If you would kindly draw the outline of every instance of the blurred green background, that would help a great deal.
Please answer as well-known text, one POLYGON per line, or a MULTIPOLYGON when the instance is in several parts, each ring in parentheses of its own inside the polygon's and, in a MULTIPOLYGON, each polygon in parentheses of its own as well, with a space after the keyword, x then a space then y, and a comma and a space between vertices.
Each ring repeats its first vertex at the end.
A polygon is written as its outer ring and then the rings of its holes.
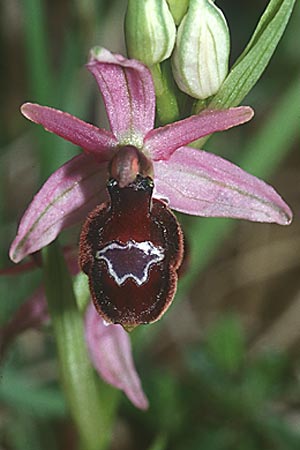
MULTIPOLYGON (((299 222, 300 200, 300 42, 299 38, 300 6, 298 1, 285 34, 265 74, 244 102, 255 108, 256 116, 250 124, 215 136, 204 147, 238 163, 252 173, 269 180, 291 206, 296 216, 290 227, 216 219, 211 220, 178 215, 185 231, 190 249, 190 266, 171 309, 159 323, 138 329, 132 336, 136 364, 150 403, 147 413, 136 410, 123 395, 114 423, 111 450, 230 450, 300 449, 300 443, 300 226, 299 222)), ((0 94, 0 260, 1 268, 11 266, 7 254, 19 219, 35 192, 50 173, 78 151, 75 147, 25 120, 19 112, 20 105, 27 100, 59 108, 102 126, 107 124, 100 96, 92 77, 84 68, 90 47, 100 45, 121 53, 125 53, 123 24, 126 2, 119 0, 104 1, 98 0, 3 0, 0 4, 0 94)), ((57 364, 51 328, 26 332, 11 346, 0 368, 0 450, 77 449, 76 433, 69 417, 58 381, 57 364)), ((221 0, 217 3, 224 11, 231 30, 233 62, 242 51, 267 3, 262 0, 241 3, 233 0, 221 0)), ((34 290, 42 278, 39 270, 13 277, 0 277, 0 321, 4 324, 17 308, 34 290)), ((62 242, 77 243, 79 227, 64 233, 62 242)))

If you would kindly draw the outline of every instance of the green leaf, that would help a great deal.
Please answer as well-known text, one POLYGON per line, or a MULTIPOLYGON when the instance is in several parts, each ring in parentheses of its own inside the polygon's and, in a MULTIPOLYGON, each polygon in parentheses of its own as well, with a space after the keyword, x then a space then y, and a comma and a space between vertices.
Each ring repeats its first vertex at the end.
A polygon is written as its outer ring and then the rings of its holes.
POLYGON ((58 244, 54 242, 44 250, 44 269, 46 293, 57 346, 62 380, 68 405, 73 419, 76 424, 83 448, 87 450, 101 450, 107 448, 111 433, 111 422, 117 391, 113 391, 111 387, 105 386, 105 391, 102 393, 97 384, 94 372, 89 360, 84 338, 83 320, 77 306, 70 277, 61 251, 58 244), (106 395, 102 402, 101 394, 106 395))
POLYGON ((268 64, 281 38, 286 27, 294 6, 296 0, 271 0, 268 5, 258 24, 256 29, 244 51, 235 63, 220 89, 208 105, 208 108, 224 108, 239 105, 260 78, 268 64))

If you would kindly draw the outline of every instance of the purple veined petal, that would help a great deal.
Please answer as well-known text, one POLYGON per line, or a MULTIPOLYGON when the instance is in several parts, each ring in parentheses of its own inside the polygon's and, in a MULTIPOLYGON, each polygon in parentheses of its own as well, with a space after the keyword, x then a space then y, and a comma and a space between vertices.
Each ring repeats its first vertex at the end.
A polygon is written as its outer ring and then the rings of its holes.
POLYGON ((0 354, 4 354, 3 353, 9 344, 16 336, 30 328, 37 328, 48 322, 50 319, 47 306, 44 289, 40 286, 30 298, 21 305, 7 324, 0 329, 0 354))
POLYGON ((26 103, 21 106, 21 113, 28 119, 35 123, 40 124, 48 131, 53 133, 79 146, 87 152, 95 153, 104 159, 110 159, 112 148, 116 147, 117 141, 113 134, 109 131, 98 128, 91 124, 85 122, 65 112, 52 108, 30 103, 26 103))
POLYGON ((17 263, 23 259, 27 255, 37 251, 51 242, 57 237, 61 230, 74 224, 84 219, 88 213, 97 205, 107 200, 106 186, 107 174, 107 163, 97 163, 93 157, 85 154, 80 154, 69 161, 51 175, 36 195, 24 214, 20 222, 17 235, 12 244, 10 250, 10 256, 11 260, 17 263))
POLYGON ((253 117, 254 113, 250 107, 243 106, 224 110, 206 110, 201 113, 165 126, 151 130, 147 135, 144 141, 146 149, 154 160, 165 160, 169 158, 175 150, 196 140, 212 133, 226 130, 249 121, 253 117))
MULTIPOLYGON (((146 133, 153 128, 155 115, 155 93, 152 78, 149 69, 141 63, 135 60, 127 59, 120 55, 111 53, 107 50, 100 47, 96 47, 92 51, 87 67, 94 76, 101 91, 105 104, 111 128, 116 137, 121 141, 132 135, 137 137, 141 142, 146 133)), ((139 146, 139 142, 132 142, 132 145, 139 146)))
POLYGON ((263 181, 250 174, 228 161, 220 157, 210 153, 188 147, 184 147, 177 150, 167 162, 163 161, 155 162, 154 166, 156 193, 156 197, 164 197, 169 200, 171 208, 186 213, 206 217, 227 217, 245 219, 260 222, 273 222, 284 225, 290 224, 292 217, 292 212, 288 206, 274 189, 263 181))
POLYGON ((123 390, 131 402, 138 408, 144 410, 148 409, 148 401, 142 389, 141 383, 135 368, 132 356, 130 340, 128 333, 123 329, 121 325, 106 324, 98 314, 93 304, 91 302, 86 310, 85 330, 86 340, 90 355, 94 366, 103 380, 117 388, 123 390))

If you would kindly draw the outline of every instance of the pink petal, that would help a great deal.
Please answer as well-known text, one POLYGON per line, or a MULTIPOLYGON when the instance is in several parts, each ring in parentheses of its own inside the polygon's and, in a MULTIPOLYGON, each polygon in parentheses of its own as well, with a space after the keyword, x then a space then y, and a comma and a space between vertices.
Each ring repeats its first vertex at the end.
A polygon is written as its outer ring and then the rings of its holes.
POLYGON ((249 107, 238 107, 225 110, 207 110, 197 115, 192 116, 188 118, 150 131, 145 138, 145 147, 149 152, 151 156, 154 160, 168 159, 177 148, 188 144, 200 138, 215 132, 225 130, 244 123, 250 120, 254 114, 253 110, 249 107))
POLYGON ((40 249, 55 239, 61 230, 78 222, 84 218, 97 204, 101 203, 107 199, 106 195, 107 163, 98 164, 92 156, 82 154, 73 158, 52 174, 36 195, 23 216, 20 223, 17 235, 10 248, 10 258, 16 263, 22 260, 27 255, 40 249))
POLYGON ((148 401, 142 389, 140 380, 134 366, 131 350, 130 338, 121 325, 106 324, 96 311, 92 303, 87 307, 85 329, 87 344, 93 364, 100 375, 105 381, 115 387, 124 391, 130 401, 138 408, 144 410, 148 408, 148 401))
POLYGON ((28 119, 35 123, 40 124, 47 130, 67 140, 89 152, 92 152, 98 154, 104 159, 109 159, 111 156, 111 149, 117 145, 117 141, 111 132, 96 127, 62 111, 48 107, 30 103, 25 103, 21 108, 22 114, 28 119))
POLYGON ((254 176, 247 173, 237 166, 213 154, 199 150, 186 147, 177 150, 167 162, 162 161, 154 163, 156 196, 169 198, 170 207, 182 212, 205 217, 225 217, 240 218, 260 222, 273 222, 284 225, 290 224, 292 217, 292 212, 288 206, 272 187, 254 176))
POLYGON ((96 47, 91 53, 91 56, 87 67, 94 76, 100 88, 105 104, 111 128, 113 132, 121 143, 129 136, 135 135, 139 142, 130 142, 134 145, 139 146, 145 134, 154 127, 155 103, 155 96, 152 78, 149 70, 141 63, 135 60, 129 60, 120 55, 111 53, 105 49, 96 47))

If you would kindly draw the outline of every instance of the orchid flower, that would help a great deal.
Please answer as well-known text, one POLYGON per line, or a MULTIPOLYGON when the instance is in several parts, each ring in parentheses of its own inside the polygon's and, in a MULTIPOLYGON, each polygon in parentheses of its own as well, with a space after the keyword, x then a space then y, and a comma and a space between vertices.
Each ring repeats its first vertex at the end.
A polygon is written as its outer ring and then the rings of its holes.
MULTIPOLYGON (((25 117, 82 148, 83 152, 66 163, 51 175, 34 198, 21 220, 17 235, 10 248, 10 258, 16 263, 53 241, 63 229, 86 219, 81 235, 80 250, 80 266, 89 275, 91 292, 96 308, 105 320, 120 323, 128 329, 139 321, 126 318, 124 322, 114 312, 105 310, 102 303, 103 280, 99 279, 99 268, 105 266, 116 282, 113 289, 106 280, 107 291, 116 293, 128 279, 142 290, 145 281, 154 277, 154 287, 160 278, 160 264, 167 260, 167 287, 164 293, 151 291, 154 297, 163 297, 162 305, 152 314, 150 304, 146 303, 151 315, 143 323, 158 320, 174 297, 179 268, 182 262, 183 240, 180 226, 169 209, 204 217, 230 217, 262 222, 273 222, 285 225, 291 222, 292 211, 272 187, 221 157, 186 146, 201 137, 245 123, 253 117, 253 110, 247 106, 222 110, 210 110, 155 129, 155 93, 150 70, 141 63, 96 47, 92 52, 87 67, 95 78, 103 97, 110 125, 111 131, 96 127, 66 113, 49 107, 26 103, 20 108, 25 117), (110 257, 111 253, 124 257, 124 249, 138 260, 144 258, 144 270, 126 273, 123 267, 117 267, 119 259, 110 257), (143 230, 151 229, 151 240, 129 239, 132 223, 137 234, 139 225, 143 230), (125 245, 110 238, 113 232, 117 235, 125 235, 125 245), (95 240, 100 240, 102 248, 95 246, 95 240)), ((105 325, 94 309, 88 307, 86 319, 86 338, 93 363, 105 380, 124 390, 133 403, 140 408, 147 408, 147 402, 134 369, 127 335, 119 325, 105 325), (128 378, 128 366, 131 374, 128 378)), ((121 297, 113 311, 123 307, 121 297)), ((126 294, 130 298, 130 288, 126 294)))
POLYGON ((63 229, 83 220, 94 207, 107 199, 106 187, 109 163, 122 147, 131 146, 137 149, 153 163, 155 189, 154 198, 166 198, 170 207, 177 211, 205 217, 230 217, 262 222, 274 222, 285 225, 291 222, 292 213, 287 205, 272 187, 219 156, 185 146, 198 139, 215 132, 225 130, 248 121, 254 116, 250 107, 240 107, 223 110, 206 111, 163 127, 154 129, 155 107, 155 94, 152 78, 148 68, 136 60, 130 60, 101 48, 94 48, 87 66, 95 78, 103 97, 110 125, 111 131, 104 130, 56 109, 29 103, 22 105, 21 112, 27 119, 42 125, 46 129, 81 147, 84 152, 69 161, 52 174, 36 195, 21 220, 17 235, 10 248, 10 258, 17 263, 27 255, 40 249, 53 241, 63 229))
POLYGON ((178 211, 205 217, 232 217, 264 222, 290 223, 292 212, 272 187, 218 156, 185 146, 195 140, 217 131, 224 130, 249 121, 253 115, 252 109, 248 107, 209 111, 154 129, 155 109, 155 93, 151 74, 148 68, 136 60, 131 60, 98 47, 92 51, 87 67, 96 79, 106 107, 111 131, 103 130, 59 110, 26 102, 21 109, 24 116, 48 130, 80 146, 84 152, 73 158, 51 175, 29 206, 20 223, 17 235, 10 248, 10 257, 16 263, 27 255, 37 251, 55 239, 62 229, 84 219, 92 209, 83 227, 80 242, 80 267, 89 277, 91 296, 99 313, 107 322, 120 323, 128 330, 142 323, 149 323, 159 319, 170 305, 175 295, 179 269, 183 259, 183 239, 180 226, 168 206, 178 211))

